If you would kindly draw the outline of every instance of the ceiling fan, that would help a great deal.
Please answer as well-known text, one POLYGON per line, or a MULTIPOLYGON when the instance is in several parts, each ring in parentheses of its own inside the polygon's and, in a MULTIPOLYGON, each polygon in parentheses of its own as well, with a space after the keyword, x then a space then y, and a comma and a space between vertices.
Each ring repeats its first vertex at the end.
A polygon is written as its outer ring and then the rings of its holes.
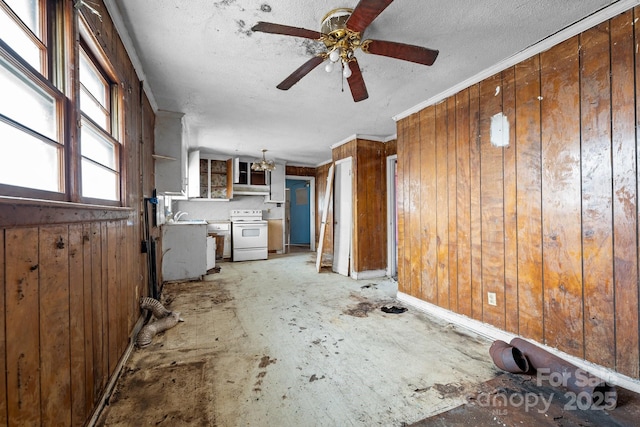
POLYGON ((324 67, 330 72, 334 64, 339 61, 350 88, 354 101, 358 102, 368 98, 368 94, 358 62, 355 56, 355 51, 359 49, 366 53, 404 60, 430 66, 435 62, 439 52, 428 48, 389 41, 362 39, 362 35, 371 22, 394 0, 360 0, 354 9, 342 8, 332 10, 321 20, 321 32, 295 27, 265 22, 259 22, 252 27, 252 31, 300 37, 322 41, 325 45, 326 51, 310 59, 279 84, 277 88, 286 91, 319 65, 329 59, 329 63, 324 67))

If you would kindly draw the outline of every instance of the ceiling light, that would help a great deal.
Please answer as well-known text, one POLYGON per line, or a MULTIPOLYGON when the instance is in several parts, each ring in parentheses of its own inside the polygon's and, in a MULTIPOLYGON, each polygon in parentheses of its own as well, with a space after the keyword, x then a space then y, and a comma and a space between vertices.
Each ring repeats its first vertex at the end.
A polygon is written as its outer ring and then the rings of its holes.
POLYGON ((266 160, 265 155, 265 154, 267 150, 266 149, 262 149, 262 153, 263 153, 262 159, 259 159, 252 163, 251 168, 252 170, 257 171, 272 171, 276 169, 276 165, 274 161, 272 160, 266 160))
POLYGON ((343 76, 348 79, 349 78, 351 77, 352 73, 352 72, 348 64, 349 63, 344 62, 343 65, 343 76))

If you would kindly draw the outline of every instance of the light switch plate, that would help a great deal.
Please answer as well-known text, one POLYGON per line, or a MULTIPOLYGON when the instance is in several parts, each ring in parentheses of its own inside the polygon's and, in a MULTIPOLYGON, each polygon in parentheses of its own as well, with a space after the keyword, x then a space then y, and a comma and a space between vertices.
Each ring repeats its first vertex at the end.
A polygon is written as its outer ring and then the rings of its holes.
POLYGON ((488 304, 494 306, 498 305, 497 304, 496 293, 492 292, 488 292, 488 304))

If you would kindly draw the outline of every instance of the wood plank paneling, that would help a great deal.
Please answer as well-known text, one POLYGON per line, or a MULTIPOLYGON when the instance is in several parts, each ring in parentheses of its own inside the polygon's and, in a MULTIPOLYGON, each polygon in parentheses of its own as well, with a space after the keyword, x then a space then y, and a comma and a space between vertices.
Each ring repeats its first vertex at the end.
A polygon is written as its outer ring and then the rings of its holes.
POLYGON ((311 176, 315 177, 316 175, 316 169, 318 168, 308 167, 294 166, 290 165, 286 165, 286 175, 305 176, 311 176))
POLYGON ((104 269, 106 277, 106 292, 107 312, 105 329, 107 330, 107 377, 111 375, 115 370, 120 355, 119 348, 119 329, 118 325, 119 317, 119 297, 117 276, 118 268, 118 261, 117 256, 119 247, 117 238, 119 223, 110 221, 105 224, 106 250, 103 250, 103 258, 105 262, 106 268, 104 269))
POLYGON ((70 328, 71 388, 71 405, 72 425, 82 425, 88 416, 86 400, 87 396, 86 389, 87 383, 85 366, 87 354, 85 346, 85 339, 86 335, 85 324, 89 324, 85 316, 85 298, 84 293, 85 289, 84 278, 83 224, 71 224, 69 228, 68 236, 69 242, 69 306, 70 318, 69 322, 70 328))
MULTIPOLYGON (((107 56, 108 66, 115 75, 121 88, 123 139, 122 161, 124 206, 114 207, 4 197, 0 202, 0 275, 2 282, 0 301, 0 364, 5 370, 5 375, 0 376, 0 425, 85 425, 105 389, 109 375, 129 344, 129 335, 139 316, 138 297, 144 292, 145 256, 139 253, 143 195, 150 196, 153 189, 153 142, 154 114, 149 101, 143 93, 135 72, 108 14, 102 14, 102 20, 84 8, 74 8, 72 3, 65 2, 63 7, 56 9, 66 23, 76 22, 77 15, 87 11, 88 25, 107 56), (107 223, 115 225, 107 237, 107 223)), ((78 39, 69 24, 62 44, 73 53, 78 39)), ((77 74, 68 66, 69 75, 61 75, 69 87, 75 87, 77 74)), ((73 108, 75 96, 68 91, 68 123, 76 114, 73 108)), ((71 195, 77 194, 77 187, 71 182, 69 189, 71 195)), ((96 9, 105 10, 102 0, 96 0, 96 9)), ((69 130, 72 139, 77 128, 72 126, 69 130)))
POLYGON ((505 297, 504 301, 505 319, 505 329, 517 335, 519 322, 518 301, 518 277, 517 248, 518 244, 517 227, 517 183, 516 176, 517 172, 516 161, 515 129, 517 125, 515 119, 516 115, 515 94, 515 69, 512 67, 502 72, 502 97, 503 113, 507 118, 509 125, 509 131, 508 135, 509 145, 503 149, 504 203, 505 263, 505 297))
MULTIPOLYGON (((409 213, 409 229, 405 239, 409 239, 412 248, 421 248, 421 210, 420 189, 421 185, 420 142, 420 129, 419 114, 414 114, 409 117, 408 129, 409 147, 410 156, 409 165, 408 207, 409 213)), ((418 256, 412 256, 410 259, 410 271, 411 295, 416 296, 421 295, 421 283, 422 259, 418 256)))
POLYGON ((69 273, 69 249, 68 226, 62 225, 40 228, 39 255, 39 270, 41 277, 46 277, 47 281, 41 281, 39 288, 40 310, 40 358, 41 396, 47 396, 42 401, 42 423, 46 425, 56 424, 65 425, 71 425, 71 381, 69 369, 71 364, 70 349, 70 338, 69 273))
POLYGON ((482 272, 482 232, 481 225, 482 221, 481 210, 481 201, 480 186, 481 182, 479 165, 481 160, 479 120, 480 110, 480 98, 479 85, 470 86, 470 101, 469 105, 470 119, 470 139, 469 143, 470 147, 470 165, 472 165, 470 176, 470 209, 471 231, 471 273, 472 281, 471 285, 472 307, 471 314, 473 319, 482 320, 483 316, 483 295, 482 272))
POLYGON ((107 347, 108 341, 107 337, 108 331, 106 328, 107 322, 107 291, 106 271, 107 267, 106 260, 106 249, 103 251, 102 243, 104 238, 106 242, 106 223, 92 223, 92 236, 91 236, 93 299, 92 303, 93 319, 92 326, 94 334, 94 347, 93 351, 94 369, 94 396, 98 397, 103 391, 107 381, 108 362, 107 353, 107 347))
POLYGON ((437 288, 437 304, 445 308, 449 308, 450 304, 449 297, 449 222, 448 218, 449 214, 448 209, 448 137, 447 133, 448 127, 447 107, 446 103, 440 103, 435 106, 435 118, 436 162, 436 238, 437 280, 436 284, 437 288))
POLYGON ((516 105, 515 120, 515 136, 517 172, 517 231, 518 245, 517 252, 518 268, 518 330, 521 335, 529 337, 539 342, 543 342, 543 326, 544 320, 543 299, 542 264, 541 161, 540 119, 540 76, 539 57, 535 56, 515 66, 516 105))
POLYGON ((615 353, 610 350, 614 347, 614 321, 610 314, 614 311, 613 276, 613 262, 612 195, 611 108, 610 63, 601 59, 610 57, 608 23, 604 23, 583 33, 580 38, 581 52, 581 74, 580 81, 581 117, 582 223, 584 323, 584 354, 587 359, 606 366, 613 366, 615 362, 615 353))
POLYGON ((383 270, 387 267, 386 224, 386 163, 384 155, 384 144, 377 141, 357 139, 356 144, 354 195, 355 202, 354 221, 354 230, 353 263, 355 272, 383 270))
POLYGON ((458 256, 457 251, 457 241, 456 237, 457 233, 457 176, 456 169, 457 163, 456 146, 456 108, 455 97, 451 97, 447 99, 447 170, 447 194, 448 228, 447 232, 448 236, 448 294, 449 308, 454 311, 458 312, 458 291, 457 260, 458 256))
POLYGON ((502 113, 502 82, 501 75, 497 74, 480 83, 480 112, 479 121, 481 145, 480 177, 481 189, 482 221, 481 225, 482 235, 482 246, 483 320, 501 328, 505 328, 504 264, 505 260, 504 201, 503 148, 493 146, 491 142, 491 129, 492 117, 502 113), (488 304, 488 292, 495 293, 497 305, 488 304))
MULTIPOLYGON (((636 70, 635 75, 640 75, 640 58, 634 66, 634 27, 636 32, 640 31, 637 25, 633 26, 634 18, 640 16, 640 8, 636 8, 635 13, 630 11, 611 20, 611 88, 612 124, 613 217, 614 267, 615 327, 616 370, 635 379, 640 375, 638 359, 640 361, 638 289, 638 264, 637 235, 638 189, 637 167, 638 151, 635 136, 636 105, 640 102, 640 90, 634 97, 634 73, 629 70, 636 70)), ((640 37, 640 33, 636 33, 636 41, 640 37)))
POLYGON ((456 170, 457 178, 456 209, 457 233, 456 237, 458 254, 457 261, 457 280, 458 288, 457 309, 458 313, 471 317, 472 306, 471 291, 472 278, 471 259, 471 220, 470 216, 471 198, 471 181, 470 176, 471 172, 469 142, 470 138, 469 111, 469 90, 466 89, 455 95, 456 106, 456 147, 457 165, 456 170))
POLYGON ((85 413, 89 414, 96 400, 94 384, 95 384, 95 376, 94 365, 95 361, 94 344, 94 315, 93 311, 94 303, 93 293, 94 289, 92 280, 93 276, 92 245, 92 225, 87 223, 82 225, 82 274, 83 294, 84 338, 85 384, 84 388, 85 392, 85 413))
POLYGON ((409 157, 406 153, 406 141, 405 130, 408 119, 402 119, 397 124, 397 151, 398 155, 397 168, 396 208, 397 212, 398 251, 397 255, 398 265, 398 287, 399 291, 409 295, 411 287, 407 285, 405 262, 405 258, 410 255, 410 249, 407 245, 411 243, 405 240, 405 220, 406 216, 405 189, 406 177, 405 168, 405 163, 409 157))
POLYGON ((573 355, 582 357, 584 353, 583 305, 581 227, 580 116, 579 81, 579 40, 574 37, 541 54, 542 136, 542 169, 543 243, 545 343, 573 355))
POLYGON ((9 425, 41 425, 40 374, 40 319, 38 282, 40 267, 38 263, 38 230, 33 228, 6 229, 5 236, 6 323, 7 379, 7 408, 9 425))
POLYGON ((420 257, 422 266, 422 299, 637 378, 640 372, 639 256, 638 245, 640 238, 638 196, 640 153, 638 149, 640 106, 640 61, 637 54, 638 30, 634 24, 640 12, 639 6, 422 110, 420 136, 407 132, 408 118, 398 121, 399 186, 404 193, 398 221, 405 229, 399 248, 406 266, 420 257), (407 221, 416 221, 408 204, 413 172, 410 167, 412 138, 421 138, 421 204, 435 186, 437 219, 432 219, 430 209, 421 208, 421 248, 414 246, 407 221), (509 122, 509 146, 501 148, 490 145, 491 118, 501 111, 509 122), (424 119, 435 111, 433 164, 424 158, 429 131, 424 119), (428 239, 437 239, 437 271, 430 272, 426 253, 428 239), (497 293, 497 307, 486 304, 488 291, 497 293), (434 302, 426 290, 437 287, 438 297, 434 302))
POLYGON ((420 252, 422 268, 421 280, 422 284, 420 298, 437 305, 437 250, 436 231, 437 211, 436 170, 435 108, 431 107, 424 110, 420 113, 420 154, 421 174, 420 195, 421 205, 420 213, 422 220, 420 234, 420 241, 421 247, 420 252))

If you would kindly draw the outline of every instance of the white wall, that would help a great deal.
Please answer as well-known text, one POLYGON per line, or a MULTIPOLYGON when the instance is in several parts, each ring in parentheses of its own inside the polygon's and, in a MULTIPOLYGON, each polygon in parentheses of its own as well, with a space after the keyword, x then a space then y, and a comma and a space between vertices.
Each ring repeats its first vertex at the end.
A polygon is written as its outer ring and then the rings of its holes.
POLYGON ((229 210, 248 209, 263 210, 263 219, 284 219, 284 204, 279 207, 274 203, 264 203, 265 196, 236 196, 228 201, 183 200, 174 200, 172 204, 172 212, 175 213, 179 211, 189 212, 185 219, 220 220, 229 220, 229 210))

